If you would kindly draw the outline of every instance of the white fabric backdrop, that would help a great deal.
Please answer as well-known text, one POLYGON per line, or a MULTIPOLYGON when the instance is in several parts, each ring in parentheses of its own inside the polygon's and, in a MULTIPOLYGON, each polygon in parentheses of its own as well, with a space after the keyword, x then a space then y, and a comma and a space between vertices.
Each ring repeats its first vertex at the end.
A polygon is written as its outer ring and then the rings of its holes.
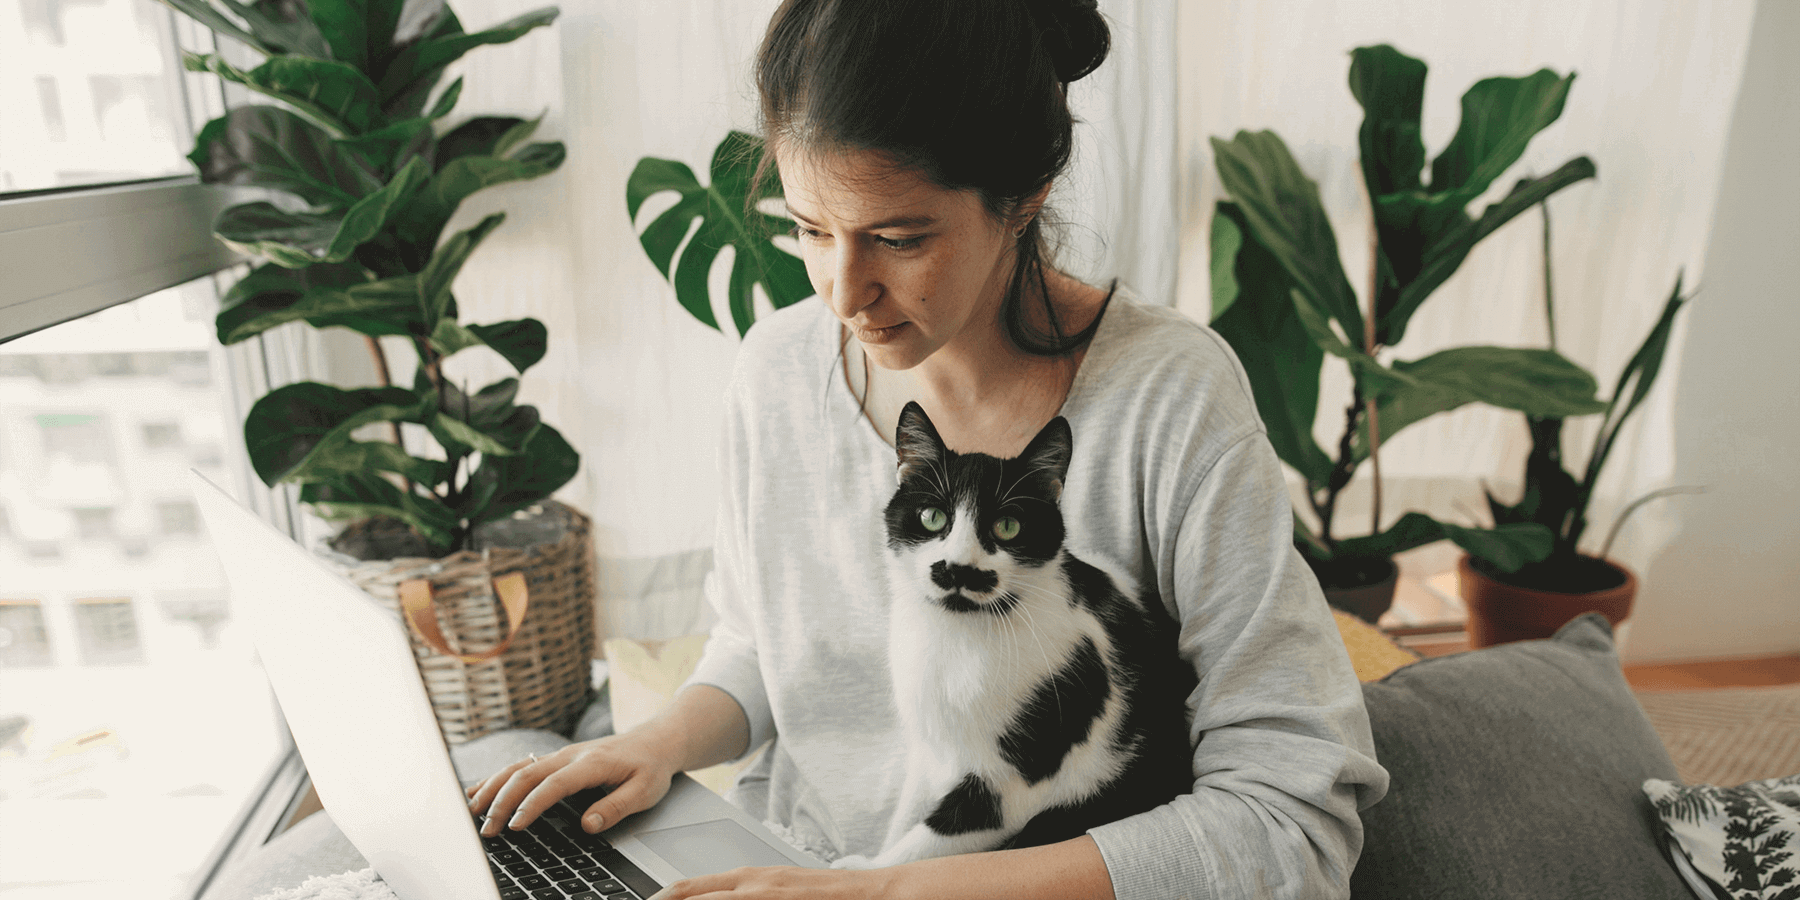
MULTIPOLYGON (((1535 0, 1502 6, 1356 0, 1265 2, 1102 0, 1115 26, 1115 54, 1071 93, 1080 123, 1075 165, 1051 201, 1068 225, 1063 265, 1090 280, 1120 275, 1149 298, 1179 297, 1179 307, 1204 320, 1208 306, 1205 247, 1216 188, 1207 136, 1274 128, 1320 185, 1350 272, 1366 272, 1367 227, 1354 153, 1360 112, 1345 86, 1350 48, 1386 41, 1430 63, 1425 116, 1427 150, 1440 150, 1456 127, 1460 93, 1480 77, 1552 68, 1579 72, 1563 119, 1537 138, 1518 171, 1544 172, 1579 152, 1595 158, 1601 178, 1566 190, 1554 203, 1562 350, 1610 383, 1656 312, 1679 266, 1696 280, 1711 221, 1727 117, 1740 74, 1753 0, 1535 0)), ((550 326, 551 352, 526 380, 524 395, 585 454, 582 475, 563 495, 594 515, 606 586, 602 631, 644 637, 669 637, 704 625, 697 599, 712 534, 716 421, 737 338, 694 323, 641 252, 624 208, 624 182, 639 157, 682 159, 701 173, 725 131, 756 124, 750 60, 775 0, 569 0, 556 24, 510 45, 476 49, 456 69, 468 79, 458 113, 547 114, 539 138, 567 141, 569 161, 552 177, 482 192, 466 202, 453 228, 500 208, 510 217, 471 260, 457 286, 468 317, 480 322, 533 314, 550 326)), ((1417 316, 1397 355, 1406 359, 1461 343, 1543 344, 1536 217, 1527 215, 1484 243, 1417 316)), ((1408 506, 1471 519, 1481 506, 1474 478, 1514 478, 1526 446, 1518 418, 1474 409, 1414 426, 1385 448, 1390 517, 1408 506)), ((1645 409, 1613 464, 1604 505, 1661 485, 1672 468, 1666 394, 1645 409)), ((456 10, 471 31, 538 6, 536 0, 458 0, 456 10)), ((459 367, 478 383, 504 374, 504 364, 471 350, 459 367)), ((1627 562, 1655 545, 1655 515, 1628 531, 1627 562)), ((1321 437, 1335 439, 1342 401, 1322 402, 1321 437)), ((1341 373, 1329 372, 1325 398, 1346 396, 1341 373)))

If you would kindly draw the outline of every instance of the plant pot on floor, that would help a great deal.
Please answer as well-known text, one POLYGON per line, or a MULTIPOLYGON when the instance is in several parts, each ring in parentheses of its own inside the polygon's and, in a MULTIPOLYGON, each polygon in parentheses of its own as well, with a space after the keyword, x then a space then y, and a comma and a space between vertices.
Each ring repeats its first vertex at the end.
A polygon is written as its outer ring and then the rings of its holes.
POLYGON ((1580 592, 1548 590, 1510 585, 1481 570, 1466 553, 1458 561, 1460 595, 1468 613, 1467 630, 1472 649, 1515 641, 1548 638, 1562 626, 1585 612, 1600 611, 1615 629, 1630 615, 1638 583, 1632 571, 1611 561, 1582 556, 1582 566, 1591 570, 1589 580, 1610 585, 1580 592))
POLYGON ((1347 612, 1371 624, 1376 624, 1381 616, 1392 606, 1397 584, 1398 568, 1391 558, 1357 560, 1347 564, 1324 563, 1314 567, 1314 574, 1319 580, 1327 602, 1333 607, 1347 612))
POLYGON ((454 745, 505 728, 542 728, 567 735, 592 698, 591 667, 595 646, 596 564, 588 517, 557 501, 545 501, 516 514, 476 527, 474 549, 428 559, 425 543, 409 528, 393 519, 369 519, 351 523, 319 552, 347 577, 381 603, 408 620, 408 635, 436 716, 448 742, 454 745), (410 594, 415 608, 403 610, 410 594))

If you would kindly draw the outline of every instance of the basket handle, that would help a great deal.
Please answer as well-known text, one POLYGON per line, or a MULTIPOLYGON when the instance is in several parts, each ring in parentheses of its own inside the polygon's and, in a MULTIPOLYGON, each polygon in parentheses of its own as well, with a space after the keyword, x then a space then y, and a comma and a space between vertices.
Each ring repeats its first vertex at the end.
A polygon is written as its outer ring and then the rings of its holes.
POLYGON ((468 665, 493 659, 506 650, 517 635, 528 608, 527 580, 522 572, 511 572, 492 579, 493 589, 501 600, 509 620, 509 629, 504 639, 490 649, 476 653, 456 653, 451 650, 440 629, 430 581, 426 579, 413 579, 399 583, 399 595, 404 615, 430 647, 441 653, 456 657, 468 665))

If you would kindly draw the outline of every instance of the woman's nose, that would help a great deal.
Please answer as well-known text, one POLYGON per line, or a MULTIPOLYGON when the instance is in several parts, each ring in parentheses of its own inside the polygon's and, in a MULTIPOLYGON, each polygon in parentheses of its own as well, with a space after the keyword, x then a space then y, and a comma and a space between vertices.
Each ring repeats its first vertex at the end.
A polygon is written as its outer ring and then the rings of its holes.
POLYGON ((880 296, 880 288, 867 255, 845 240, 832 250, 829 299, 834 312, 843 319, 850 319, 880 296))

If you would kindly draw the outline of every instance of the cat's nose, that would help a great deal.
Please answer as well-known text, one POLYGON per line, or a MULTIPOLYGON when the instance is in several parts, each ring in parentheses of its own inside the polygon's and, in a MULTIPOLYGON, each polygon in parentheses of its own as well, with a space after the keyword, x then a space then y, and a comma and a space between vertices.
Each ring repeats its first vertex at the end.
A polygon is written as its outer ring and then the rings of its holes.
POLYGON ((962 590, 979 593, 993 590, 999 581, 996 572, 981 569, 971 566, 937 561, 931 566, 931 577, 934 584, 945 590, 962 590))

